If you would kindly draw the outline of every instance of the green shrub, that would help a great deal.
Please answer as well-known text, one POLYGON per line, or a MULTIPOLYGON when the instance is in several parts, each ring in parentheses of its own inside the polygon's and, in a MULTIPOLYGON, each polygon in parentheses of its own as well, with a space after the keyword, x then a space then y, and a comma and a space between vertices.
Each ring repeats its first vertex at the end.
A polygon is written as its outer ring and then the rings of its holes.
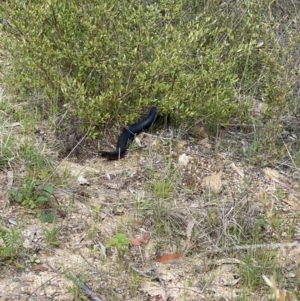
POLYGON ((237 100, 238 95, 249 95, 270 104, 268 114, 278 120, 278 114, 286 109, 286 98, 292 83, 289 82, 288 71, 284 68, 285 54, 276 38, 278 23, 273 17, 269 1, 224 2, 221 6, 217 0, 207 2, 183 0, 154 2, 148 5, 146 1, 111 1, 92 0, 88 2, 55 0, 49 1, 31 1, 11 0, 1 4, 1 13, 8 25, 4 27, 0 45, 10 53, 11 63, 6 80, 27 93, 42 90, 48 97, 49 112, 64 108, 70 114, 79 116, 85 127, 92 126, 91 134, 96 134, 98 126, 121 120, 125 123, 132 121, 141 109, 150 104, 158 104, 161 112, 169 114, 176 123, 191 123, 205 116, 212 128, 221 123, 225 126, 235 117, 239 123, 251 121, 250 111, 244 103, 237 100))

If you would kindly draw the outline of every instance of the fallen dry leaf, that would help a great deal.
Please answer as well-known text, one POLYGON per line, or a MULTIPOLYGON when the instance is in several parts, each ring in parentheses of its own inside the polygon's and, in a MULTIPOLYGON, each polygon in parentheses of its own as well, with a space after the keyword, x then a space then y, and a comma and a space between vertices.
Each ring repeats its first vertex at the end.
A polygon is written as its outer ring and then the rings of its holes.
POLYGON ((221 279, 221 283, 225 286, 234 286, 239 282, 240 278, 241 277, 232 277, 232 279, 228 279, 224 278, 221 279))
POLYGON ((200 121, 193 125, 189 131, 190 134, 195 137, 199 139, 203 139, 208 138, 208 130, 205 125, 204 125, 202 121, 200 121))
POLYGON ((195 224, 195 221, 194 220, 190 220, 188 223, 186 231, 186 235, 189 240, 190 240, 193 228, 195 224))
POLYGON ((222 183, 221 178, 223 174, 223 172, 221 171, 217 174, 213 174, 215 175, 208 176, 203 179, 202 185, 203 187, 212 191, 217 194, 218 194, 221 192, 222 188, 222 183))
POLYGON ((269 177, 270 179, 275 180, 279 180, 281 176, 280 176, 279 172, 273 169, 267 167, 263 169, 265 175, 269 177))
POLYGON ((242 178, 244 178, 244 174, 232 161, 231 168, 242 178))
POLYGON ((140 240, 144 243, 148 243, 148 242, 150 239, 150 232, 146 231, 144 231, 141 233, 140 240))
POLYGON ((160 256, 159 256, 154 259, 154 261, 165 264, 166 263, 174 263, 179 260, 182 256, 183 258, 183 254, 165 254, 160 256))
POLYGON ((102 257, 102 258, 106 259, 106 248, 100 241, 99 244, 98 244, 100 248, 99 251, 99 252, 102 257))
POLYGON ((143 231, 140 236, 139 238, 133 238, 130 240, 130 244, 134 246, 139 246, 143 243, 147 244, 150 239, 150 232, 146 231, 143 231))
POLYGON ((7 174, 7 184, 6 186, 7 190, 11 189, 13 184, 13 171, 8 171, 7 174))
POLYGON ((205 138, 199 141, 198 142, 198 143, 208 149, 211 149, 212 147, 213 146, 209 143, 209 139, 207 138, 205 138))
POLYGON ((130 244, 134 246, 139 246, 143 243, 142 242, 139 238, 131 238, 130 240, 130 244))
POLYGON ((294 201, 286 199, 283 199, 281 200, 292 207, 299 209, 300 209, 300 205, 294 201))
POLYGON ((21 126, 21 123, 17 122, 16 122, 9 124, 3 126, 6 128, 12 127, 13 128, 14 127, 21 126))
POLYGON ((35 264, 32 265, 32 270, 37 271, 44 272, 42 271, 47 271, 50 270, 46 267, 41 265, 35 264))
POLYGON ((187 144, 187 142, 183 140, 178 140, 176 144, 177 148, 181 150, 185 148, 187 144))

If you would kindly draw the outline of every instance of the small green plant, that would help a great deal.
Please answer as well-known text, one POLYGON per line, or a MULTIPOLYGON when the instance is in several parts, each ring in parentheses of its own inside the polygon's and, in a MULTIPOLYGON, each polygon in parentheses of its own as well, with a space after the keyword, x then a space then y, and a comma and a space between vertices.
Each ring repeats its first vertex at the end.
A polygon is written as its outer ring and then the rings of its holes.
POLYGON ((88 300, 87 296, 85 296, 82 292, 81 294, 81 289, 87 293, 89 293, 89 288, 83 283, 87 280, 85 279, 82 280, 78 279, 75 275, 67 273, 64 275, 73 282, 74 286, 72 287, 67 287, 68 291, 74 295, 74 300, 88 300))
POLYGON ((39 204, 43 205, 44 204, 48 201, 52 194, 53 194, 54 190, 53 186, 49 185, 47 185, 37 190, 36 187, 36 180, 34 180, 26 179, 24 184, 21 189, 13 189, 9 190, 9 193, 15 201, 19 202, 23 205, 29 206, 32 209, 36 207, 39 204))
POLYGON ((124 251, 128 250, 128 247, 130 242, 129 240, 124 233, 118 233, 113 237, 106 243, 106 247, 110 247, 112 246, 116 247, 118 251, 124 252, 124 251))
POLYGON ((37 258, 37 254, 31 254, 33 255, 28 255, 28 260, 27 258, 26 263, 36 263, 38 264, 42 262, 37 258))
POLYGON ((154 173, 152 175, 153 180, 151 182, 151 186, 157 198, 161 199, 165 199, 168 198, 173 195, 176 191, 177 186, 180 181, 179 182, 180 173, 175 169, 171 166, 169 162, 168 161, 164 167, 164 175, 160 174, 154 173))
POLYGON ((171 179, 164 179, 162 180, 158 180, 158 181, 153 183, 153 190, 154 190, 157 197, 164 199, 168 197, 169 197, 173 190, 173 186, 174 184, 169 180, 171 179))
POLYGON ((243 279, 245 284, 251 289, 255 289, 263 284, 262 278, 261 278, 263 274, 269 275, 273 275, 277 277, 282 277, 276 261, 276 252, 268 250, 261 250, 255 252, 251 251, 247 253, 243 259, 245 266, 240 266, 240 274, 243 279))
POLYGON ((3 156, 0 156, 0 169, 3 169, 7 167, 9 160, 9 159, 3 156))
POLYGON ((57 237, 60 232, 62 228, 59 224, 58 226, 54 224, 53 225, 51 229, 46 228, 44 229, 44 233, 45 241, 49 244, 55 246, 59 246, 61 242, 57 237))
POLYGON ((21 230, 12 227, 9 229, 3 229, 5 228, 0 229, 0 242, 3 241, 3 245, 1 242, 0 247, 0 260, 12 259, 18 256, 19 253, 22 247, 21 230))
POLYGON ((51 211, 49 212, 38 214, 38 215, 41 221, 45 223, 51 223, 55 222, 56 218, 56 213, 55 211, 51 211))
POLYGON ((49 174, 52 169, 51 165, 51 161, 52 159, 45 156, 43 152, 43 150, 39 151, 38 151, 32 146, 32 142, 30 139, 26 140, 24 144, 20 145, 18 152, 20 156, 24 161, 27 174, 29 178, 33 179, 38 178, 42 180, 48 179, 49 175, 49 174))
POLYGON ((98 218, 99 216, 99 214, 101 209, 101 205, 99 204, 95 206, 92 210, 93 219, 94 218, 98 218))

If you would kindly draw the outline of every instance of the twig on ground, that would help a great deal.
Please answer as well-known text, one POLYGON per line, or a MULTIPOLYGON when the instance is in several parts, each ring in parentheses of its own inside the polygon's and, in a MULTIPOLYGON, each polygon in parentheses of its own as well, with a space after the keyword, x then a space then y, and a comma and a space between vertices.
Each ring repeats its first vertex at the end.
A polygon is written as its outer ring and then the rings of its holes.
POLYGON ((93 293, 91 289, 79 279, 75 276, 71 274, 66 274, 66 277, 70 279, 84 291, 84 293, 94 301, 104 301, 104 300, 99 298, 99 297, 93 295, 93 293))
POLYGON ((47 283, 59 276, 60 275, 56 275, 47 280, 39 286, 34 290, 33 291, 25 300, 25 301, 27 300, 32 296, 34 296, 32 295, 47 283))
POLYGON ((164 281, 160 276, 157 269, 156 265, 153 262, 152 266, 152 270, 156 273, 155 274, 161 285, 165 295, 166 300, 168 298, 167 289, 165 285, 164 281))
POLYGON ((275 243, 265 244, 247 245, 237 246, 222 248, 218 248, 214 250, 207 251, 200 254, 198 255, 202 257, 209 255, 226 252, 228 251, 245 250, 250 250, 265 249, 269 249, 286 248, 291 248, 296 246, 300 246, 300 242, 296 241, 295 242, 289 243, 275 243))
POLYGON ((60 163, 60 165, 59 163, 51 174, 44 182, 48 182, 52 177, 55 173, 61 164, 69 158, 69 157, 82 142, 87 136, 90 130, 91 127, 91 125, 85 134, 76 145, 69 153, 60 163))

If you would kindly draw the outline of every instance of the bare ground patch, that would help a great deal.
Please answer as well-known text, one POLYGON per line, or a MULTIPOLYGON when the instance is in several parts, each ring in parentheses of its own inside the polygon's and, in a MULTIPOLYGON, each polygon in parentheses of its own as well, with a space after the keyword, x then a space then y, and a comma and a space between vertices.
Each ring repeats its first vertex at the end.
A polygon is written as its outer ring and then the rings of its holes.
MULTIPOLYGON (((7 194, 8 170, 18 171, 18 165, 1 170, 1 228, 21 230, 21 240, 16 257, 1 262, 0 295, 3 300, 96 300, 154 300, 272 300, 271 292, 263 280, 261 275, 274 276, 282 291, 290 292, 293 301, 299 296, 299 240, 300 236, 299 215, 298 169, 281 171, 253 166, 244 160, 230 154, 224 146, 217 152, 204 146, 171 139, 165 136, 146 135, 142 140, 145 149, 131 151, 125 159, 111 162, 94 157, 74 163, 72 159, 59 161, 50 179, 55 180, 54 205, 31 210, 11 200, 7 194), (139 245, 130 245, 123 250, 113 247, 103 249, 104 245, 118 233, 124 233, 128 239, 141 238, 146 231, 150 236, 139 245), (39 219, 40 212, 55 211, 57 218, 55 223, 44 223, 39 219), (86 295, 74 279, 74 275, 94 292, 90 296, 86 295), (157 257, 179 254, 178 258, 160 263, 157 257), (184 166, 180 165, 178 160, 181 154, 186 154, 189 162, 184 166), (84 177, 90 185, 78 185, 78 176, 84 177)), ((43 146, 42 140, 35 147, 43 146)))

